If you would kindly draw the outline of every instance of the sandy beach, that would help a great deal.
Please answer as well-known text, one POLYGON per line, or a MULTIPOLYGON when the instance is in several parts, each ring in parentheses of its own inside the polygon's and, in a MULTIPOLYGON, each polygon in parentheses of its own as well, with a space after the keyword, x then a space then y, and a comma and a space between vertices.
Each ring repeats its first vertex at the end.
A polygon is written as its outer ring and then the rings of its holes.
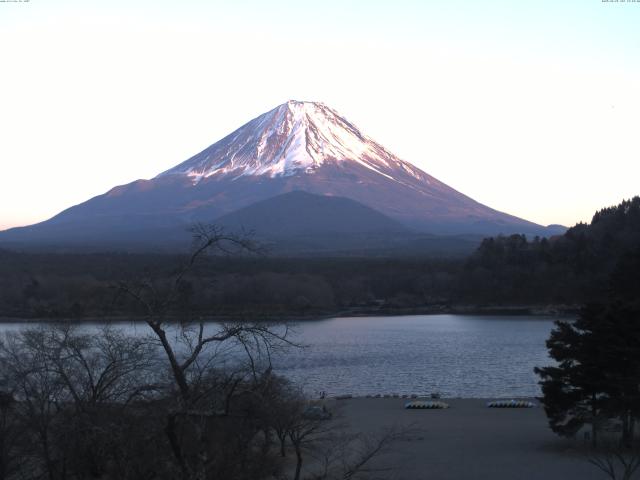
POLYGON ((487 399, 445 399, 451 408, 442 410, 404 410, 406 399, 390 398, 355 398, 335 402, 336 408, 354 431, 374 432, 389 426, 413 426, 417 431, 397 444, 391 453, 377 460, 377 464, 395 467, 385 478, 403 480, 435 479, 440 480, 459 479, 488 480, 532 480, 605 479, 604 475, 585 460, 585 440, 569 440, 558 437, 549 429, 544 411, 541 407, 526 409, 491 409, 486 407, 487 399))

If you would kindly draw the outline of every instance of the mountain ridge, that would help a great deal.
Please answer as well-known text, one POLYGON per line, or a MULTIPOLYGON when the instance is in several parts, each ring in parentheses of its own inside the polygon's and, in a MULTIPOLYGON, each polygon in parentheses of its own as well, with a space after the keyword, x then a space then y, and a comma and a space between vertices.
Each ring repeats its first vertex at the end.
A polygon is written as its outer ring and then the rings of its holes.
POLYGON ((457 191, 408 162, 402 160, 364 134, 353 124, 326 105, 316 102, 289 101, 255 118, 194 156, 148 180, 139 180, 112 188, 107 192, 65 210, 47 221, 26 228, 3 231, 0 238, 17 237, 26 242, 32 237, 45 237, 54 225, 58 242, 87 229, 97 228, 123 232, 147 226, 150 233, 158 228, 184 226, 194 222, 210 222, 230 213, 273 197, 295 191, 324 196, 344 197, 371 209, 411 230, 438 235, 487 235, 518 233, 543 236, 560 232, 558 228, 547 228, 488 207, 457 191))
POLYGON ((397 233, 402 234, 413 233, 410 229, 382 214, 353 200, 343 197, 323 196, 295 190, 250 205, 215 219, 216 224, 231 230, 251 230, 260 235, 268 235, 278 237, 305 234, 309 235, 318 234, 375 233, 397 233))

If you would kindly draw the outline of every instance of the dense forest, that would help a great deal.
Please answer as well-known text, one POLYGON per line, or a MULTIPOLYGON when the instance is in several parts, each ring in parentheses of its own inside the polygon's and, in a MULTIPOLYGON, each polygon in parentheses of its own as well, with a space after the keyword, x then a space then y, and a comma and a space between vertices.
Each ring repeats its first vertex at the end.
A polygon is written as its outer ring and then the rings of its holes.
POLYGON ((503 303, 517 302, 546 303, 582 303, 601 300, 609 293, 611 274, 640 253, 640 197, 635 197, 616 206, 603 209, 595 213, 590 224, 580 223, 569 229, 564 235, 547 239, 535 238, 531 241, 520 235, 485 239, 471 258, 465 263, 464 273, 460 279, 462 283, 461 297, 468 301, 503 303))
MULTIPOLYGON (((467 259, 422 257, 354 258, 284 258, 257 254, 238 256, 210 255, 191 270, 181 291, 180 314, 235 316, 313 316, 346 312, 353 313, 431 311, 500 307, 574 306, 606 295, 611 274, 640 255, 640 196, 616 206, 597 211, 590 224, 577 224, 560 237, 527 239, 524 235, 501 236, 485 239, 476 251, 467 259)), ((139 306, 118 294, 118 282, 142 279, 160 285, 169 281, 186 258, 179 255, 149 255, 118 253, 83 254, 53 254, 0 251, 0 317, 51 318, 119 317, 140 314, 139 306)))

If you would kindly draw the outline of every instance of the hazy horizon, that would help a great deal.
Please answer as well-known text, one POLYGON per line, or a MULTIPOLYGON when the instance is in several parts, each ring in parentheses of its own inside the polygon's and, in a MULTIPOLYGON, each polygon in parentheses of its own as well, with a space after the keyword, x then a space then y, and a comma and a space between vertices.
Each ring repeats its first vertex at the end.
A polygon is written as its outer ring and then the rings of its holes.
POLYGON ((5 70, 0 78, 1 130, 0 229, 35 223, 119 185, 141 178, 150 178, 180 163, 257 116, 290 99, 320 101, 334 108, 390 151, 461 192, 490 207, 541 224, 571 224, 589 220, 595 211, 639 194, 640 146, 637 142, 640 104, 640 3, 549 1, 513 4, 505 1, 401 2, 324 2, 319 6, 287 1, 261 2, 113 2, 92 5, 74 0, 45 4, 36 0, 22 3, 0 2, 0 38, 6 47, 0 55, 5 70))

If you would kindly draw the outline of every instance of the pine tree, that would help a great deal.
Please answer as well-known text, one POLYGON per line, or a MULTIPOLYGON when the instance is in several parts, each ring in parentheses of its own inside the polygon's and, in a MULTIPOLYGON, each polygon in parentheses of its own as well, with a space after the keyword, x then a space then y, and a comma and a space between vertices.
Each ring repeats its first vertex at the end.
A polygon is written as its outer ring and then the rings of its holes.
POLYGON ((554 366, 534 369, 541 378, 543 402, 552 430, 560 435, 572 436, 586 424, 592 424, 592 442, 596 445, 598 424, 609 418, 618 418, 622 423, 622 442, 629 447, 633 439, 635 419, 640 417, 640 304, 639 300, 640 254, 639 250, 622 258, 615 269, 611 279, 611 288, 606 303, 590 305, 583 308, 576 322, 557 322, 547 343, 550 355, 558 363, 554 366))
POLYGON ((600 314, 601 307, 591 306, 584 309, 576 322, 558 321, 547 343, 550 356, 557 362, 556 366, 535 368, 535 372, 540 376, 543 395, 543 404, 552 430, 559 435, 573 437, 586 423, 592 426, 592 440, 595 446, 597 442, 598 423, 602 420, 606 398, 606 374, 601 367, 599 359, 600 342, 592 329, 591 320, 600 314))

